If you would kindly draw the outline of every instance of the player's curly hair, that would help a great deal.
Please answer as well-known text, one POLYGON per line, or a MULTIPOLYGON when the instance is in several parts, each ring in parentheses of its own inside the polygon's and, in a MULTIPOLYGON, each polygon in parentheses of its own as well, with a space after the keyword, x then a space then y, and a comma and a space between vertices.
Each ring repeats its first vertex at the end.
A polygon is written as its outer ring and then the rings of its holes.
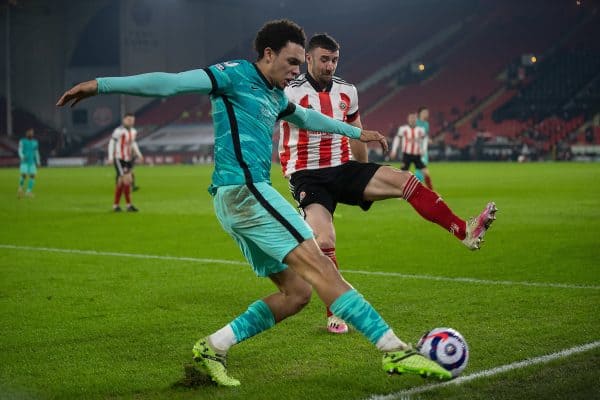
POLYGON ((322 48, 328 50, 332 52, 339 51, 340 47, 339 43, 332 37, 326 33, 318 33, 313 35, 309 41, 307 48, 307 52, 309 52, 316 48, 322 48))
POLYGON ((303 29, 293 21, 285 19, 266 22, 257 34, 254 43, 254 47, 258 54, 258 61, 264 56, 264 51, 267 47, 270 48, 277 53, 290 42, 298 44, 303 47, 305 46, 306 37, 303 29))

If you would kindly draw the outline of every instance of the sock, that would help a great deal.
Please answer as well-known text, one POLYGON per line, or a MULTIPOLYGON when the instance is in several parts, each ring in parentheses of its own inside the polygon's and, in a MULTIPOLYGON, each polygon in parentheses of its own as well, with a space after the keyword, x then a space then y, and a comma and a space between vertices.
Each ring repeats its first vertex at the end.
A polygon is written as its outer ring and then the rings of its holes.
POLYGON ((425 180, 424 175, 420 169, 416 169, 414 174, 417 179, 421 182, 424 182, 425 180))
MULTIPOLYGON (((325 255, 330 258, 338 270, 339 270, 339 268, 335 254, 335 248, 322 248, 321 250, 324 254, 325 255)), ((329 317, 333 315, 329 307, 326 307, 326 311, 327 317, 329 317)))
POLYGON ((427 175, 423 178, 425 179, 425 183, 428 188, 433 191, 433 188, 431 179, 429 175, 427 175))
POLYGON ((115 188, 114 202, 114 206, 118 206, 119 205, 122 192, 122 189, 123 185, 119 184, 117 184, 115 188))
POLYGON ((466 222, 453 213, 439 195, 428 189, 419 182, 412 174, 403 188, 403 196, 422 217, 441 226, 450 232, 456 237, 461 240, 465 239, 466 235, 466 222))
POLYGON ((275 325, 275 318, 272 312, 266 303, 262 300, 258 300, 249 306, 246 312, 242 314, 235 319, 230 324, 235 336, 236 342, 239 343, 261 332, 270 328, 275 325))
POLYGON ((19 187, 22 188, 23 188, 25 180, 25 177, 21 176, 20 175, 19 183, 19 187))
POLYGON ((356 329, 366 336, 368 340, 375 344, 379 341, 384 334, 391 328, 388 325, 372 306, 355 290, 351 289, 340 296, 331 304, 330 308, 333 313, 337 316, 352 324, 356 329))
POLYGON ((209 336, 210 343, 215 350, 219 353, 224 354, 228 351, 230 347, 237 343, 235 335, 230 323, 209 336))
POLYGON ((124 185, 123 186, 123 190, 125 197, 127 206, 131 205, 131 199, 130 192, 131 186, 128 184, 124 185))
POLYGON ((27 191, 30 192, 31 192, 34 186, 35 182, 35 178, 31 178, 30 176, 28 183, 27 191))
POLYGON ((391 329, 387 330, 383 336, 377 341, 376 346, 379 350, 386 352, 390 351, 401 350, 407 349, 409 346, 404 342, 397 337, 391 329))

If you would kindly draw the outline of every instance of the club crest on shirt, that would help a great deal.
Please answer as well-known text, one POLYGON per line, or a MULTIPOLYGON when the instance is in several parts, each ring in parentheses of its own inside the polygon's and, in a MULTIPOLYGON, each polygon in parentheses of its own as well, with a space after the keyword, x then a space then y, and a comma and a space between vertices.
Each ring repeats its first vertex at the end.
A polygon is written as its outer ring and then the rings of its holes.
POLYGON ((344 111, 348 108, 348 104, 346 102, 342 101, 340 101, 339 106, 340 110, 344 111))
POLYGON ((299 194, 299 202, 302 202, 305 197, 306 197, 306 193, 305 191, 301 191, 299 194))

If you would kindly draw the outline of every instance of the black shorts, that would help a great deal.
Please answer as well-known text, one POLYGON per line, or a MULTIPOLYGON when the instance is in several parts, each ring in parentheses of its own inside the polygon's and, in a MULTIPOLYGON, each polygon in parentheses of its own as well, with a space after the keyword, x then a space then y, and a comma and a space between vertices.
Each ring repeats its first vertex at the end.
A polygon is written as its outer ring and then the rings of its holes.
POLYGON ((423 169, 426 167, 422 160, 420 155, 414 155, 406 153, 403 153, 402 163, 401 170, 409 170, 411 162, 412 163, 414 163, 416 169, 423 169))
POLYGON ((364 200, 364 190, 371 179, 381 165, 373 163, 360 163, 356 161, 350 161, 339 166, 310 170, 303 170, 293 173, 290 178, 290 190, 300 209, 302 210, 309 205, 315 203, 322 205, 333 215, 338 203, 360 206, 365 211, 370 208, 373 202, 364 200))
POLYGON ((133 164, 131 161, 127 161, 120 159, 114 159, 114 164, 116 172, 116 177, 117 179, 122 176, 130 172, 131 172, 132 168, 133 168, 133 164))

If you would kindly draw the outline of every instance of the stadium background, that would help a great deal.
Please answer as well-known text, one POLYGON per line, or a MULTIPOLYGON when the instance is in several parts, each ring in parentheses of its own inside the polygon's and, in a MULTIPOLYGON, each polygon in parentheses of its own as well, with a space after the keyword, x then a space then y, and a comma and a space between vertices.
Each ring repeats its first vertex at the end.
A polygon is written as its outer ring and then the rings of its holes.
POLYGON ((505 1, 477 0, 329 1, 325 9, 320 1, 191 1, 114 0, 73 2, 69 1, 5 0, 0 21, 0 52, 6 56, 1 68, 0 163, 15 166, 17 141, 27 127, 36 128, 45 162, 54 157, 84 157, 71 162, 93 164, 105 157, 107 139, 125 111, 136 112, 141 150, 148 155, 147 162, 211 162, 212 131, 208 98, 192 95, 160 100, 134 97, 105 96, 92 99, 74 109, 56 110, 53 99, 74 83, 97 76, 127 75, 152 71, 179 72, 238 57, 253 59, 252 42, 254 33, 267 19, 289 17, 303 25, 308 35, 325 30, 339 39, 342 49, 338 75, 358 86, 363 124, 391 136, 409 112, 424 104, 431 109, 432 160, 516 160, 522 153, 527 159, 590 160, 599 159, 600 63, 600 18, 596 1, 505 1))

